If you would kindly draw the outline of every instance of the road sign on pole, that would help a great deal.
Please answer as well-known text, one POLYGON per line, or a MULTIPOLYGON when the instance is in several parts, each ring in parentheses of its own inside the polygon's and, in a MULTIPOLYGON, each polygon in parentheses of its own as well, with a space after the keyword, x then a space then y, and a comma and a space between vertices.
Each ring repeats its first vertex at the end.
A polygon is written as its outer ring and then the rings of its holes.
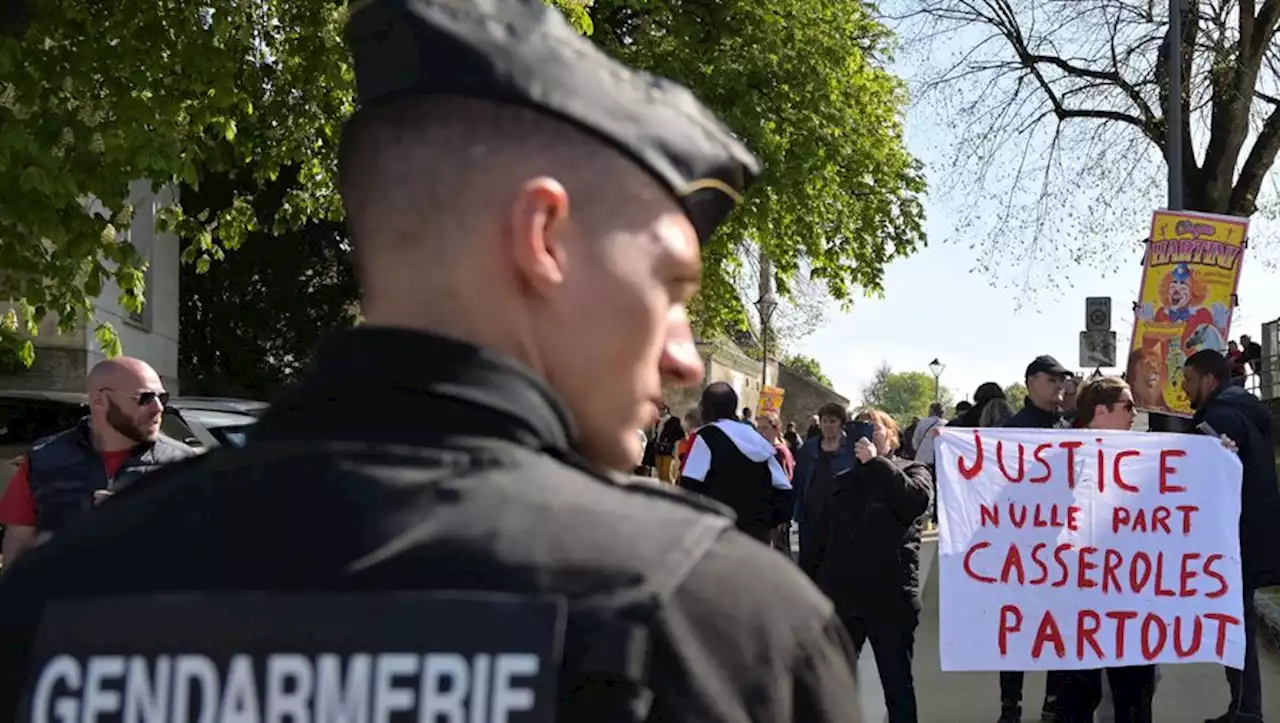
POLYGON ((1112 320, 1111 315, 1112 301, 1110 297, 1087 297, 1086 302, 1086 322, 1085 327, 1086 331, 1110 331, 1112 327, 1112 320))

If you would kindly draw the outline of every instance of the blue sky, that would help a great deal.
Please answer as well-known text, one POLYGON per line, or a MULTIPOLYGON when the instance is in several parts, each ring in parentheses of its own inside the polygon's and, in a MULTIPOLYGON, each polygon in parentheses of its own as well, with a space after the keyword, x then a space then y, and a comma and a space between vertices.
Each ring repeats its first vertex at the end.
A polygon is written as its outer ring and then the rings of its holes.
MULTIPOLYGON (((955 232, 954 221, 975 198, 935 191, 927 201, 929 246, 908 259, 893 262, 885 274, 883 299, 857 299, 849 313, 830 312, 815 332, 795 345, 795 351, 816 358, 839 392, 855 401, 882 361, 899 371, 924 370, 935 357, 946 365, 940 381, 960 398, 970 396, 979 384, 992 380, 1004 385, 1020 380, 1027 364, 1038 354, 1051 354, 1071 369, 1078 363, 1078 336, 1084 325, 1084 306, 1087 295, 1113 297, 1113 325, 1120 349, 1126 349, 1132 325, 1131 308, 1141 276, 1141 252, 1131 240, 1147 236, 1151 210, 1125 215, 1115 232, 1122 238, 1111 257, 1086 264, 1060 257, 1054 268, 1039 268, 1036 272, 1054 274, 1063 281, 1063 291, 1023 294, 1018 281, 996 280, 973 270, 979 254, 966 243, 949 242, 955 232)), ((1236 310, 1231 331, 1233 339, 1246 332, 1258 338, 1261 323, 1280 317, 1280 292, 1273 263, 1263 264, 1259 255, 1251 252, 1245 259, 1239 293, 1241 304, 1236 310)), ((954 127, 931 122, 940 109, 922 101, 907 113, 908 146, 927 165, 931 187, 941 187, 946 173, 944 151, 954 139, 954 127)), ((1276 225, 1255 219, 1250 237, 1275 236, 1276 225)), ((977 205, 978 216, 994 218, 999 207, 977 205)), ((898 67, 899 74, 911 78, 910 69, 898 67)), ((1273 171, 1268 186, 1275 187, 1277 174, 1273 171)), ((968 227, 959 235, 971 236, 968 227)))

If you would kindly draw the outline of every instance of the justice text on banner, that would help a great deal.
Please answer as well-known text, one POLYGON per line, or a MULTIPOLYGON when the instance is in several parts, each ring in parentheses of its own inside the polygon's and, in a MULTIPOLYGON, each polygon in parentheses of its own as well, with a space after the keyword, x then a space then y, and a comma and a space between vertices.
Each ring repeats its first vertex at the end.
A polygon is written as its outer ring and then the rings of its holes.
POLYGON ((1115 667, 1160 663, 1216 663, 1241 668, 1245 646, 1239 532, 1242 467, 1237 455, 1216 439, 1204 436, 1100 431, 945 428, 938 439, 940 630, 941 666, 945 671, 1054 670, 1115 667))

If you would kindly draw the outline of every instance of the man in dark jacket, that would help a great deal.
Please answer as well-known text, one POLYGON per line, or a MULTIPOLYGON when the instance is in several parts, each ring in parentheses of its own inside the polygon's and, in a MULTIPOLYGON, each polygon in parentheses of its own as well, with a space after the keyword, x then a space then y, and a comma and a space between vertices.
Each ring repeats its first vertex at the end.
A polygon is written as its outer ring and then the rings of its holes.
POLYGON ((826 403, 819 411, 819 435, 806 441, 796 456, 796 464, 792 480, 794 491, 794 517, 798 530, 798 564, 812 578, 816 575, 815 546, 818 541, 813 533, 814 527, 811 521, 821 518, 835 477, 855 465, 854 440, 848 440, 845 430, 847 411, 843 406, 835 403, 826 403))
POLYGON ((1243 671, 1227 668, 1225 672, 1231 690, 1231 702, 1228 712, 1211 722, 1262 721, 1261 681, 1256 640, 1257 618, 1252 599, 1257 588, 1280 584, 1280 498, 1274 458, 1275 442, 1272 432, 1270 411, 1257 398, 1230 382, 1230 363, 1220 352, 1203 349, 1185 362, 1183 388, 1195 412, 1194 423, 1198 430, 1224 436, 1235 445, 1243 465, 1240 536, 1244 598, 1246 648, 1243 671))
MULTIPOLYGON (((1006 427, 1061 429, 1070 428, 1070 423, 1064 418, 1061 407, 1063 403, 1066 383, 1072 373, 1051 356, 1043 355, 1033 360, 1025 370, 1025 382, 1027 393, 1023 408, 1005 423, 1006 427)), ((1001 701, 1001 712, 1000 723, 1014 723, 1021 720, 1021 705, 1024 673, 1020 671, 1007 671, 1000 674, 1001 701)), ((1042 710, 1042 719, 1048 721, 1056 720, 1056 699, 1065 674, 1050 670, 1046 677, 1046 693, 1042 710)))
POLYGON ((128 356, 98 362, 87 377, 86 387, 89 414, 75 427, 37 441, 27 452, 0 500, 0 523, 6 527, 2 548, 6 571, 40 538, 49 536, 82 519, 95 506, 146 473, 196 455, 195 450, 160 433, 164 410, 169 397, 156 371, 144 361, 128 356))
POLYGON ((792 488, 790 479, 777 459, 775 446, 763 437, 755 427, 738 420, 736 414, 737 394, 726 382, 714 382, 704 389, 700 403, 701 416, 707 422, 698 429, 679 481, 681 487, 724 503, 735 512, 739 529, 758 540, 769 544, 771 531, 790 518, 792 510, 792 488))

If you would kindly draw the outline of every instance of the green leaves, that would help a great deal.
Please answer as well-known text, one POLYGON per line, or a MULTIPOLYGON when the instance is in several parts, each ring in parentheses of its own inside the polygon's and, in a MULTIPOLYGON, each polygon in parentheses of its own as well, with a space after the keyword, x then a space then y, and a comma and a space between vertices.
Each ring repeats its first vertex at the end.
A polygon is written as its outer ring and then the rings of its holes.
MULTIPOLYGON (((178 201, 156 209, 157 226, 181 236, 184 260, 202 273, 253 235, 279 237, 312 222, 340 223, 343 212, 334 186, 339 128, 353 110, 353 74, 342 38, 347 0, 209 0, 197 6, 166 0, 124 0, 106 4, 32 0, 32 22, 21 38, 0 38, 0 269, 0 298, 21 302, 19 329, 34 329, 43 315, 56 314, 63 328, 94 323, 94 298, 112 279, 122 290, 121 304, 134 309, 143 300, 142 261, 124 235, 132 221, 129 183, 146 178, 156 189, 179 185, 199 190, 212 173, 232 179, 230 197, 190 215, 178 201), (257 204, 260 189, 282 177, 285 168, 290 181, 279 203, 257 204)), ((880 291, 884 266, 922 245, 922 175, 901 139, 902 84, 884 69, 893 39, 862 3, 832 0, 681 2, 658 0, 551 0, 576 28, 628 62, 677 79, 694 88, 761 155, 768 167, 764 181, 706 251, 706 279, 694 311, 703 328, 744 326, 746 317, 740 296, 743 245, 763 245, 776 267, 781 293, 803 267, 841 301, 880 291)), ((114 330, 106 324, 93 326, 101 344, 115 349, 114 330)))
POLYGON ((1006 397, 1015 410, 1019 410, 1023 407, 1028 392, 1024 383, 1020 382, 1016 382, 1009 385, 1004 388, 1004 393, 1006 397))
MULTIPOLYGON (((861 403, 865 406, 875 407, 891 415, 902 429, 907 427, 913 418, 923 418, 927 415, 929 406, 934 400, 935 379, 929 373, 913 371, 895 373, 886 363, 877 370, 872 381, 863 388, 861 403)), ((939 392, 944 409, 952 408, 952 392, 943 387, 939 392)))
POLYGON ((561 11, 569 22, 580 34, 589 36, 593 34, 594 26, 588 8, 593 4, 593 0, 546 0, 561 11))
MULTIPOLYGON (((144 178, 158 187, 180 183, 196 188, 208 171, 240 168, 253 158, 255 173, 271 178, 282 167, 305 161, 320 170, 298 178, 294 200, 281 225, 287 229, 310 218, 340 216, 332 177, 337 129, 352 107, 352 78, 341 36, 346 0, 215 0, 196 6, 166 0, 84 4, 32 0, 32 22, 21 38, 0 37, 0 269, 0 300, 40 300, 26 305, 21 326, 33 328, 41 316, 55 312, 64 328, 94 321, 93 300, 111 277, 123 292, 120 301, 127 308, 137 307, 143 300, 142 263, 123 236, 131 222, 130 182, 144 178)), ((251 230, 277 219, 256 219, 250 197, 239 197, 218 216, 185 218, 178 203, 157 213, 167 225, 198 246, 205 264, 240 244, 251 230)), ((120 345, 110 324, 97 324, 94 333, 106 350, 120 345)), ((16 342, 0 338, 12 350, 16 342)))
POLYGON ((921 166, 904 148, 901 113, 907 99, 902 83, 887 71, 893 37, 863 3, 844 0, 723 0, 719 2, 674 2, 670 0, 596 0, 592 12, 595 24, 593 39, 627 62, 683 82, 722 117, 763 160, 767 168, 761 182, 707 251, 704 290, 694 311, 703 330, 745 325, 747 318, 740 293, 744 244, 763 246, 776 269, 780 291, 787 293, 805 258, 810 277, 821 281, 835 298, 846 303, 857 293, 880 294, 885 266, 924 245, 922 197, 925 187, 921 166))
POLYGON ((819 383, 829 388, 832 387, 832 383, 823 371, 819 362, 812 357, 796 354, 787 357, 782 360, 782 364, 790 369, 819 383))

